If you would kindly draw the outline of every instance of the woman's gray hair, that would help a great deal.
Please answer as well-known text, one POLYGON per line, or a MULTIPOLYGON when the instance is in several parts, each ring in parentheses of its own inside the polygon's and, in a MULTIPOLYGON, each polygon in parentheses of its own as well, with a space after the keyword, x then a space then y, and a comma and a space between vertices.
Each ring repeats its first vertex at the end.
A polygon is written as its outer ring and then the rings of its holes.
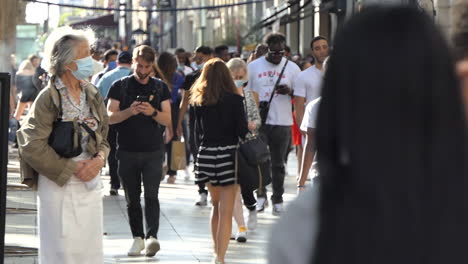
POLYGON ((244 69, 246 74, 244 78, 245 79, 249 78, 248 77, 247 65, 245 61, 239 58, 233 58, 229 60, 226 65, 232 73, 233 72, 242 69, 244 69))
POLYGON ((65 66, 72 62, 75 58, 76 54, 76 49, 79 43, 85 41, 91 44, 94 43, 94 33, 91 29, 81 30, 75 30, 68 27, 64 27, 56 30, 50 35, 45 43, 45 56, 43 64, 45 68, 48 68, 50 74, 60 76, 66 72, 65 66))

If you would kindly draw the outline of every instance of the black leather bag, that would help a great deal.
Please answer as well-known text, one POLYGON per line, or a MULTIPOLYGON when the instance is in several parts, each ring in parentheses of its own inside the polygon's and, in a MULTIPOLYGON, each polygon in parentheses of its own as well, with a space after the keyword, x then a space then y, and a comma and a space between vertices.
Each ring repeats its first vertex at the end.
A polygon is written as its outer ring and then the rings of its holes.
POLYGON ((81 141, 82 137, 81 130, 80 126, 84 128, 90 135, 92 137, 96 140, 96 136, 95 132, 90 129, 86 124, 82 123, 78 123, 76 120, 72 121, 62 121, 63 113, 62 104, 60 92, 57 90, 59 97, 59 114, 57 120, 53 124, 53 128, 48 140, 48 144, 54 149, 56 153, 62 157, 67 158, 72 158, 77 156, 82 153, 81 141))
POLYGON ((62 157, 66 158, 70 158, 78 156, 82 153, 81 142, 82 137, 80 131, 79 124, 75 121, 64 121, 59 118, 53 124, 53 129, 49 137, 48 144, 54 149, 56 153, 62 157))
POLYGON ((269 149, 266 143, 258 136, 255 136, 251 138, 244 141, 240 143, 239 148, 240 152, 248 163, 253 166, 262 164, 269 160, 271 156, 269 149))
POLYGON ((272 182, 271 173, 271 164, 270 159, 258 165, 253 165, 249 164, 243 154, 239 150, 237 153, 237 159, 236 163, 238 176, 238 182, 243 190, 252 191, 259 189, 260 187, 268 185, 272 182))

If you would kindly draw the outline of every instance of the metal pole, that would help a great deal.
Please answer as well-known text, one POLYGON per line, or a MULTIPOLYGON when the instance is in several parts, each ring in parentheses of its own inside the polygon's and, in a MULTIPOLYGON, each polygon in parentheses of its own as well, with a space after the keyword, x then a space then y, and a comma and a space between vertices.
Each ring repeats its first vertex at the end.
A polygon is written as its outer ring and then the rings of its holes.
POLYGON ((0 251, 1 253, 0 264, 4 263, 3 255, 5 247, 5 240, 6 208, 6 195, 7 173, 8 151, 8 130, 9 126, 10 96, 10 73, 0 73, 0 251))

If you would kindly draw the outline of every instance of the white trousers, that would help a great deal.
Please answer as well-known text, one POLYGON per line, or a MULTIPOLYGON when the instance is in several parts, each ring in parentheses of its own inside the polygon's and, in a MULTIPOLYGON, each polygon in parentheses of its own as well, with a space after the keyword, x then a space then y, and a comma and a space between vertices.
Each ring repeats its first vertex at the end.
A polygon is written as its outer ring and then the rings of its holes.
POLYGON ((38 186, 38 204, 39 236, 40 240, 39 251, 39 263, 44 264, 100 264, 104 263, 103 256, 103 209, 101 188, 95 188, 91 190, 82 182, 73 176, 71 180, 62 187, 58 185, 44 176, 40 174, 38 186))

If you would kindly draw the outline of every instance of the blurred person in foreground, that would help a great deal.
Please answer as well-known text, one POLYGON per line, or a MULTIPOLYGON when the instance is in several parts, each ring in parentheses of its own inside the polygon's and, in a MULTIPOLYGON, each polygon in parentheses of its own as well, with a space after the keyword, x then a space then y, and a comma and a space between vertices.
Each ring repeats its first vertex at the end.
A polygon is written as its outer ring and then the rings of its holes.
POLYGON ((240 138, 244 139, 248 131, 242 96, 239 95, 229 70, 221 59, 216 58, 208 61, 204 66, 200 76, 191 88, 190 104, 193 106, 196 126, 196 133, 201 140, 196 164, 194 166, 196 181, 205 183, 210 193, 212 200, 211 229, 214 246, 214 264, 224 264, 225 255, 227 250, 231 233, 234 202, 239 186, 237 182, 235 152, 240 138))
POLYGON ((453 39, 454 51, 457 58, 457 73, 459 77, 461 82, 464 99, 466 107, 465 108, 468 115, 468 2, 461 0, 456 0, 454 4, 453 25, 453 39))
POLYGON ((409 7, 369 8, 350 20, 336 38, 334 49, 328 62, 317 122, 317 140, 319 183, 304 193, 288 207, 288 211, 280 220, 271 239, 269 263, 289 263, 412 264, 468 263, 468 257, 465 246, 468 242, 468 203, 467 130, 461 95, 449 49, 442 35, 428 16, 420 11, 409 7), (355 38, 367 41, 354 42, 355 38))
POLYGON ((101 189, 102 189, 99 173, 109 152, 109 146, 107 142, 108 118, 103 100, 96 87, 86 81, 92 70, 92 60, 88 51, 94 35, 92 31, 73 30, 69 28, 53 32, 46 42, 46 60, 51 76, 48 87, 41 91, 17 133, 23 183, 38 189, 39 263, 103 263, 103 210, 101 189), (87 125, 89 130, 81 126, 77 128, 81 134, 82 153, 74 158, 66 158, 59 155, 47 143, 55 122, 60 115, 63 121, 76 120, 83 125, 87 125), (92 129, 95 137, 89 133, 92 129))

